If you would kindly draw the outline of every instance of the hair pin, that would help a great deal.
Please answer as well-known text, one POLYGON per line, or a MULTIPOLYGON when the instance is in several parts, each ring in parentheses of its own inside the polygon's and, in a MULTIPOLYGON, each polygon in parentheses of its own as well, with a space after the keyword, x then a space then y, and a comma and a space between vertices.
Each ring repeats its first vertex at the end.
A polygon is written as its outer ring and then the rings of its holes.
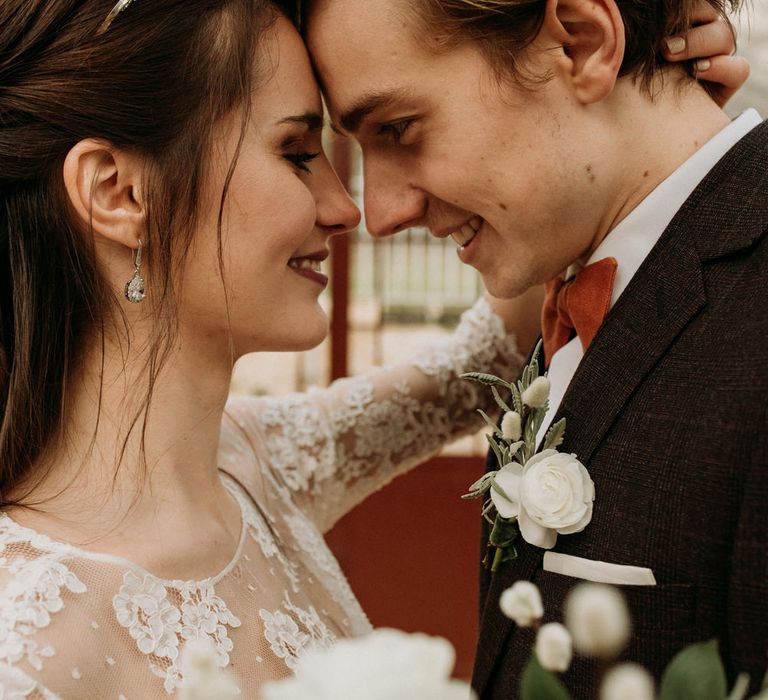
POLYGON ((119 0, 110 12, 98 30, 97 35, 100 35, 106 32, 118 15, 134 2, 134 0, 119 0))

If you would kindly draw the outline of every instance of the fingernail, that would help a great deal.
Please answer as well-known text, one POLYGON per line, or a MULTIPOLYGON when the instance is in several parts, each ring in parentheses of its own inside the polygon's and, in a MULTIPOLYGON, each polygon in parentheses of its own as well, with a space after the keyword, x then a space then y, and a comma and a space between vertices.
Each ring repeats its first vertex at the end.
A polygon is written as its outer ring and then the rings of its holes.
POLYGON ((686 46, 686 42, 684 37, 678 37, 670 37, 665 40, 669 51, 672 54, 677 54, 683 51, 686 46))
POLYGON ((695 68, 696 72, 703 72, 709 70, 711 66, 711 61, 708 59, 700 59, 695 62, 695 68))

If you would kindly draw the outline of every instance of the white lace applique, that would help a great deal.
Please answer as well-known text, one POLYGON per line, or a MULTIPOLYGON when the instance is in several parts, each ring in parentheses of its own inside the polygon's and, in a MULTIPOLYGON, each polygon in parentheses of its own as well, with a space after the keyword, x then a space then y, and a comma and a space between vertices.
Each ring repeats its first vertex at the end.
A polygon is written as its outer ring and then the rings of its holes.
POLYGON ((278 399, 265 398, 265 408, 262 418, 263 426, 269 430, 270 438, 269 450, 271 454, 276 456, 283 468, 281 475, 287 487, 295 491, 309 491, 320 475, 331 477, 334 461, 332 436, 328 432, 327 422, 322 411, 307 402, 304 395, 292 395, 278 399), (284 430, 284 426, 290 426, 290 430, 284 430))
POLYGON ((150 657, 150 667, 153 673, 163 679, 165 691, 169 693, 183 685, 183 679, 178 663, 182 643, 195 639, 206 638, 216 651, 218 664, 223 668, 229 664, 229 653, 234 649, 227 628, 241 626, 241 621, 229 611, 224 601, 216 595, 212 584, 208 582, 174 582, 175 586, 167 587, 158 579, 148 574, 141 577, 130 571, 124 573, 123 582, 117 595, 112 600, 119 624, 128 630, 141 652, 150 657), (172 597, 180 601, 178 605, 173 602, 172 597))
MULTIPOLYGON (((61 555, 42 549, 50 543, 46 538, 38 537, 32 549, 41 553, 36 558, 30 558, 19 555, 3 558, 2 566, 13 575, 0 594, 0 661, 12 665, 24 659, 33 669, 42 670, 45 658, 55 656, 55 649, 49 644, 40 645, 35 637, 38 630, 50 626, 52 614, 63 610, 62 589, 78 594, 86 593, 87 587, 57 557, 61 555)), ((12 543, 31 545, 31 538, 26 535, 26 530, 4 517, 3 528, 3 541, 0 545, 0 551, 6 554, 8 545, 12 543)))
POLYGON ((299 658, 310 649, 318 648, 327 649, 333 646, 337 638, 322 621, 314 607, 304 610, 294 605, 286 594, 283 610, 269 611, 261 608, 259 614, 264 623, 264 636, 269 643, 274 654, 285 662, 286 666, 291 670, 295 670, 299 658))
POLYGON ((219 666, 223 668, 230 664, 229 652, 233 650, 233 644, 228 635, 227 627, 237 628, 241 626, 241 622, 228 608, 226 604, 220 597, 216 595, 212 583, 203 583, 182 587, 180 591, 183 601, 181 605, 182 619, 181 637, 186 641, 197 639, 206 639, 212 642, 217 655, 219 666))

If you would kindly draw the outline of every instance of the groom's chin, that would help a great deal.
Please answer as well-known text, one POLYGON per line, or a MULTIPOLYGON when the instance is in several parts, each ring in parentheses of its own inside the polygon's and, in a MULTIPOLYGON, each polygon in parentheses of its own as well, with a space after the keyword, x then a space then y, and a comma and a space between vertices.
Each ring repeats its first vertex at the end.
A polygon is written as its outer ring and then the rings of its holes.
POLYGON ((484 273, 481 275, 486 289, 491 295, 499 299, 513 299, 520 296, 539 283, 521 274, 520 270, 512 269, 499 269, 489 273, 484 273))

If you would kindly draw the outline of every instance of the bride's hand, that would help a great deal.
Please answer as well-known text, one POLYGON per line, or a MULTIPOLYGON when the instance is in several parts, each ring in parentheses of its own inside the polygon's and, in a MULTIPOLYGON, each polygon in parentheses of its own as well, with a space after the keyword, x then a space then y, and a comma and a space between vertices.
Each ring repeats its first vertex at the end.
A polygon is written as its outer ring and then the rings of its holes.
POLYGON ((502 318, 508 331, 515 335, 518 349, 521 355, 527 357, 541 333, 541 309, 544 297, 544 286, 537 286, 531 288, 521 295, 512 299, 499 299, 486 293, 486 297, 494 311, 502 318))
POLYGON ((673 62, 696 59, 695 70, 697 79, 709 83, 710 91, 716 102, 722 107, 742 86, 747 80, 750 70, 749 62, 745 58, 732 55, 736 48, 735 37, 728 26, 705 0, 700 0, 692 18, 694 25, 686 34, 668 38, 665 43, 663 54, 666 59, 673 62))

